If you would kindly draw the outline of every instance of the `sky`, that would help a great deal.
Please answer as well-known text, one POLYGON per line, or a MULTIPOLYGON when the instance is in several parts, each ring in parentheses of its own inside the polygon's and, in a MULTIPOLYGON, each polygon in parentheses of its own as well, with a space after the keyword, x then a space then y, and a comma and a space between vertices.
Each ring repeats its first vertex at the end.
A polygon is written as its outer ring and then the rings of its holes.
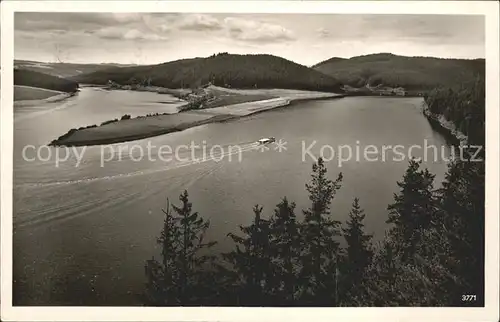
POLYGON ((227 14, 161 13, 37 13, 19 12, 15 14, 14 58, 50 62, 153 64, 185 58, 204 57, 220 52, 239 54, 272 54, 308 66, 333 57, 348 57, 384 52, 408 56, 427 56, 453 58, 485 58, 485 28, 483 16, 463 15, 364 15, 342 14, 227 14))

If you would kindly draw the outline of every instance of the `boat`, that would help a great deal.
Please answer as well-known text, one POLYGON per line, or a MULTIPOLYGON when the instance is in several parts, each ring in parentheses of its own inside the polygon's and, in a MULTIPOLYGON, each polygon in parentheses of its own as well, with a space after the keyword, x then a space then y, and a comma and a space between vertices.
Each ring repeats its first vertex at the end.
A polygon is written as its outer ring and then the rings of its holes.
POLYGON ((267 144, 275 142, 277 140, 273 137, 268 137, 270 138, 263 138, 257 141, 260 144, 267 144))

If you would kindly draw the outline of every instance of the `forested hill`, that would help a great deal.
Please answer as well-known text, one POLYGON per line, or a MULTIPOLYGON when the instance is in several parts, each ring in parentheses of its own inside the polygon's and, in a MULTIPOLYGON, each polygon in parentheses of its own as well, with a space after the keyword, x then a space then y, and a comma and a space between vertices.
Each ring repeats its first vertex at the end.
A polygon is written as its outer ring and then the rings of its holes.
POLYGON ((34 71, 15 68, 14 71, 14 85, 21 85, 64 92, 71 93, 76 91, 79 86, 77 82, 70 80, 34 71))
POLYGON ((401 56, 385 53, 354 57, 349 59, 335 57, 316 64, 311 68, 336 78, 342 83, 355 87, 361 87, 367 85, 374 86, 381 85, 393 87, 403 87, 408 90, 424 90, 444 86, 450 86, 473 79, 478 75, 484 75, 485 67, 485 59, 468 60, 464 59, 447 59, 428 57, 411 57, 401 56))
POLYGON ((453 86, 433 89, 424 97, 431 113, 435 115, 442 115, 447 120, 452 122, 459 131, 468 136, 468 140, 469 144, 484 145, 485 141, 485 77, 478 77, 469 81, 453 86))
POLYGON ((307 67, 282 58, 270 55, 238 55, 222 53, 205 58, 196 58, 179 60, 156 65, 129 67, 112 68, 74 77, 73 79, 81 83, 98 84, 105 84, 110 80, 122 85, 131 85, 135 83, 171 88, 193 88, 205 85, 210 82, 215 85, 237 88, 280 88, 313 90, 333 92, 340 92, 341 83, 334 78, 307 67))
POLYGON ((19 69, 29 70, 58 77, 66 78, 81 74, 93 72, 99 70, 107 69, 111 67, 124 67, 131 66, 133 65, 115 64, 110 64, 106 63, 102 64, 83 64, 75 63, 53 62, 43 62, 24 60, 14 60, 14 66, 19 69))

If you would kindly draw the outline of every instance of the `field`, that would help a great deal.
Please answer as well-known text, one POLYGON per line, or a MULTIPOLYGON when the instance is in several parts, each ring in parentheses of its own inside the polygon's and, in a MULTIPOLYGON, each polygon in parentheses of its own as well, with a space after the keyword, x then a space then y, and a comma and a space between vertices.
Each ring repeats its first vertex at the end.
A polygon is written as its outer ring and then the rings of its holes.
POLYGON ((249 102, 261 101, 273 98, 276 98, 276 96, 258 92, 254 93, 242 93, 239 91, 227 91, 222 88, 212 86, 207 89, 215 97, 207 102, 205 108, 214 108, 224 106, 249 102))
POLYGON ((29 100, 38 100, 47 99, 47 98, 62 94, 62 92, 34 87, 14 85, 14 101, 29 100))
POLYGON ((185 112, 181 113, 145 117, 119 121, 101 126, 79 130, 64 138, 57 141, 56 145, 90 145, 109 144, 140 139, 159 135, 182 130, 202 123, 214 117, 210 115, 185 112))
POLYGON ((199 111, 213 114, 226 114, 242 116, 251 114, 287 105, 293 101, 307 99, 322 99, 340 97, 344 96, 341 94, 328 93, 322 92, 308 91, 285 89, 250 89, 246 90, 234 89, 229 89, 217 87, 212 87, 220 93, 225 93, 229 97, 233 96, 242 98, 247 97, 251 98, 258 97, 262 97, 263 99, 257 100, 247 99, 246 101, 242 99, 240 103, 233 103, 208 109, 201 110, 199 111))

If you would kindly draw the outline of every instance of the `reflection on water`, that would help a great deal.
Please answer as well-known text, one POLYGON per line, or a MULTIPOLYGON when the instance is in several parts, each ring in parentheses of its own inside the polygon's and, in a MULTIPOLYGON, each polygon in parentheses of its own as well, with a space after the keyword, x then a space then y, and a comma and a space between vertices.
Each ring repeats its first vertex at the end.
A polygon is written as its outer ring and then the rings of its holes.
MULTIPOLYGON (((297 203, 298 209, 306 208, 308 201, 304 185, 309 179, 312 161, 308 156, 303 160, 303 144, 308 146, 314 142, 313 154, 318 155, 322 146, 410 145, 427 143, 442 147, 446 141, 433 131, 418 109, 422 100, 415 98, 375 98, 365 97, 305 102, 230 122, 205 125, 184 131, 143 140, 113 145, 114 150, 122 149, 122 156, 101 164, 102 146, 74 148, 83 156, 79 165, 75 167, 77 159, 74 154, 56 168, 53 160, 27 162, 22 159, 22 149, 26 144, 42 145, 72 128, 97 123, 126 114, 136 115, 169 111, 171 104, 153 103, 159 94, 120 91, 114 92, 85 88, 79 95, 64 102, 15 112, 14 187, 14 298, 17 305, 139 305, 138 296, 144 284, 144 261, 159 252, 154 243, 162 227, 162 211, 167 197, 176 202, 180 193, 187 188, 194 210, 212 222, 207 238, 219 241, 218 250, 227 250, 231 245, 225 236, 240 224, 248 224, 252 218, 252 206, 257 203, 264 205, 264 214, 269 215, 281 197, 286 196, 297 203), (192 143, 209 147, 237 145, 241 147, 241 159, 225 157, 194 162, 189 151, 183 152, 181 159, 166 162, 156 158, 153 162, 147 158, 136 161, 137 146, 146 150, 148 144, 154 146, 153 155, 159 155, 159 146, 174 147, 192 143), (271 136, 287 141, 286 150, 261 152, 255 149, 255 140, 271 136)), ((343 185, 332 205, 332 213, 338 220, 345 221, 353 198, 357 196, 366 211, 366 227, 379 238, 385 229, 386 209, 407 166, 407 162, 354 160, 344 162, 340 168, 337 158, 327 163, 332 179, 341 171, 344 175, 343 185)), ((438 182, 443 178, 447 166, 444 161, 426 163, 438 182)))

